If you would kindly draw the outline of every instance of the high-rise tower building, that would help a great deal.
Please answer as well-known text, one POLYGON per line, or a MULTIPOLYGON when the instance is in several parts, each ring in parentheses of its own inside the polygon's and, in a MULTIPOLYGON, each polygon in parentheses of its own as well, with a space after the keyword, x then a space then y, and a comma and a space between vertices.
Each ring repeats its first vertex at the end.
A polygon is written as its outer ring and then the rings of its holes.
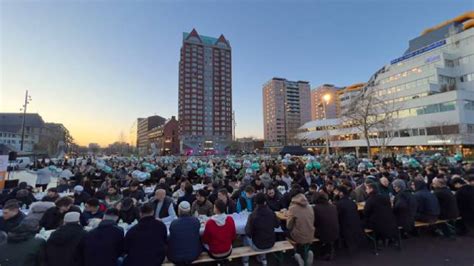
POLYGON ((210 154, 226 152, 232 138, 232 97, 231 52, 230 44, 222 34, 217 38, 199 35, 194 28, 190 33, 183 33, 183 40, 179 65, 179 126, 181 145, 181 152, 187 154, 210 154))
POLYGON ((309 82, 305 81, 291 81, 281 78, 274 78, 263 85, 263 102, 264 124, 264 137, 266 147, 279 147, 294 144, 294 137, 299 127, 305 123, 311 120, 311 111, 310 88, 309 82))

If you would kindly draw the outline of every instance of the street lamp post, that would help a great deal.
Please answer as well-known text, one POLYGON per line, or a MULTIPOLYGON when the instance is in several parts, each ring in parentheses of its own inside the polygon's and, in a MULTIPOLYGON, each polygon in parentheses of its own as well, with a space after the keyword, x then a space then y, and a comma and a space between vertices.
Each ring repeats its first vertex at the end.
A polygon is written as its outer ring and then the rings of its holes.
POLYGON ((324 94, 322 98, 324 113, 324 119, 326 123, 325 127, 326 129, 325 135, 326 137, 326 141, 325 139, 326 145, 326 153, 328 157, 330 152, 329 141, 329 133, 327 123, 327 105, 328 105, 331 98, 330 94, 324 94))

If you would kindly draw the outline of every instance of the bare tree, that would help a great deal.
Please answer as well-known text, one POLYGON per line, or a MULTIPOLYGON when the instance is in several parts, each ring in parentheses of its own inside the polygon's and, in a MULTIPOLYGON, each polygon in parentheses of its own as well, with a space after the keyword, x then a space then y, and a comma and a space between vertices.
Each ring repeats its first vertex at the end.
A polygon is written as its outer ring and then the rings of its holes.
POLYGON ((342 114, 344 121, 361 132, 366 141, 368 157, 371 158, 371 139, 375 139, 374 142, 377 142, 384 150, 393 137, 391 132, 394 128, 396 123, 395 119, 396 109, 394 105, 389 105, 382 99, 378 97, 371 87, 366 87, 360 94, 352 99, 342 114))

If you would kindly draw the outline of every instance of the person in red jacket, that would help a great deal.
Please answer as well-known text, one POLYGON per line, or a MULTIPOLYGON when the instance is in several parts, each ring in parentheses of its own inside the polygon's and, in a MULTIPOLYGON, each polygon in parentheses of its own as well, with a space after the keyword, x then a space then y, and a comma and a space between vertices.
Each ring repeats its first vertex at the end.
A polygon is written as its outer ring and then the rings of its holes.
POLYGON ((204 232, 202 236, 202 241, 205 247, 208 252, 210 257, 218 260, 227 258, 232 252, 232 243, 236 237, 236 230, 234 221, 232 217, 225 214, 226 204, 221 200, 219 199, 214 202, 214 215, 208 220, 205 226, 204 232))

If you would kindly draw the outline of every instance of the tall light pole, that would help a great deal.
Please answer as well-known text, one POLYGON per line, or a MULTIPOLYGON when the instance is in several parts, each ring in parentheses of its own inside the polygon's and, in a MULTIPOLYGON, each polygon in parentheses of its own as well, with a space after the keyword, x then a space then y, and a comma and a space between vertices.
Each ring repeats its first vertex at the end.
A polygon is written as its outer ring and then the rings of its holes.
POLYGON ((20 151, 23 151, 24 143, 25 126, 26 118, 27 107, 31 100, 31 96, 28 95, 28 90, 26 90, 25 99, 23 107, 19 110, 22 111, 23 111, 22 128, 21 140, 21 144, 20 151))
POLYGON ((327 123, 327 105, 328 105, 331 98, 331 95, 329 94, 324 94, 322 98, 324 113, 324 119, 326 123, 325 127, 326 129, 325 135, 326 137, 326 141, 325 139, 326 145, 326 153, 328 157, 329 155, 330 150, 329 143, 329 133, 327 123))

